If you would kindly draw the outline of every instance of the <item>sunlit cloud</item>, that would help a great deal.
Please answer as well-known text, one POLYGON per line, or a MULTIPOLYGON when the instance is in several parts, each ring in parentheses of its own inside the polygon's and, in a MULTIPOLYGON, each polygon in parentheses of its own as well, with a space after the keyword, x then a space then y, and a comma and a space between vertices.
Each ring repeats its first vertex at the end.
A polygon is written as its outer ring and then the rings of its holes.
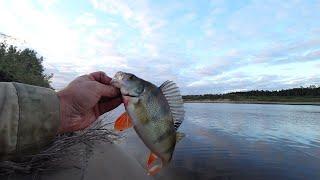
POLYGON ((44 64, 47 73, 55 73, 51 84, 57 89, 61 89, 77 76, 95 71, 101 70, 112 76, 115 72, 120 70, 132 72, 158 85, 168 79, 176 81, 184 94, 219 93, 241 90, 260 89, 279 89, 311 84, 319 84, 320 70, 320 40, 319 35, 320 3, 316 1, 288 1, 284 2, 274 1, 224 1, 218 0, 208 1, 193 1, 183 2, 179 1, 159 2, 144 0, 133 1, 129 0, 91 0, 78 2, 55 0, 46 1, 42 0, 13 1, 5 0, 0 0, 0 17, 6 17, 1 19, 0 32, 15 38, 17 42, 7 42, 17 44, 22 43, 24 47, 31 47, 44 57, 44 64))
POLYGON ((95 14, 88 13, 84 13, 84 14, 76 19, 76 23, 83 26, 92 26, 96 25, 97 21, 95 16, 93 15, 95 14))

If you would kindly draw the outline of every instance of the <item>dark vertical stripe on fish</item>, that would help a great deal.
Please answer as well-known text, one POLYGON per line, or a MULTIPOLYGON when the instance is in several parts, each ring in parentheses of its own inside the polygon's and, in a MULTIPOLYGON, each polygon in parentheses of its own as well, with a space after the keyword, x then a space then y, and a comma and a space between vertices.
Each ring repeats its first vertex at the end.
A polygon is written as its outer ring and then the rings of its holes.
POLYGON ((168 149, 165 150, 161 153, 172 153, 174 151, 175 145, 171 145, 168 149))
POLYGON ((175 132, 175 129, 173 128, 169 128, 169 129, 157 138, 154 142, 155 143, 159 143, 164 140, 175 132))

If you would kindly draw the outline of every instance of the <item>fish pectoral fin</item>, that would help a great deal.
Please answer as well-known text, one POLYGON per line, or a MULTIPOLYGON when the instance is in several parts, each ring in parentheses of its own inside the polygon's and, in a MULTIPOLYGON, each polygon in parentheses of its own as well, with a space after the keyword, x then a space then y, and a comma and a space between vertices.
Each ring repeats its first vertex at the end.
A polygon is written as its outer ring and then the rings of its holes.
POLYGON ((129 128, 133 126, 132 121, 127 112, 125 112, 120 116, 119 116, 115 122, 114 127, 114 129, 118 131, 122 131, 129 128))
POLYGON ((156 165, 154 166, 148 170, 148 175, 149 175, 153 176, 159 172, 160 172, 161 168, 162 170, 162 165, 156 165))
POLYGON ((176 132, 176 142, 179 142, 184 136, 185 138, 185 134, 180 132, 176 132))
POLYGON ((151 151, 147 161, 147 167, 149 168, 150 167, 152 163, 154 163, 157 158, 159 158, 153 153, 151 151))

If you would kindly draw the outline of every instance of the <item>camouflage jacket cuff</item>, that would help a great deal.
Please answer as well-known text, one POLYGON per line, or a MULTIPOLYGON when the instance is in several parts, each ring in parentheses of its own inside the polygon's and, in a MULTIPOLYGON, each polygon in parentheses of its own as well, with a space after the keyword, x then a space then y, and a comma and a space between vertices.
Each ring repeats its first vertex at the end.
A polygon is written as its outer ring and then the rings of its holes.
POLYGON ((54 91, 50 89, 29 85, 18 83, 0 83, 0 90, 1 88, 1 84, 7 84, 7 89, 5 94, 1 95, 0 100, 0 118, 5 114, 5 118, 0 120, 0 145, 1 143, 0 157, 8 157, 29 154, 33 154, 39 152, 40 149, 49 143, 55 136, 59 127, 60 121, 59 99, 54 91), (5 107, 5 110, 1 110, 1 106, 5 107), (4 102, 1 98, 6 100, 4 102))

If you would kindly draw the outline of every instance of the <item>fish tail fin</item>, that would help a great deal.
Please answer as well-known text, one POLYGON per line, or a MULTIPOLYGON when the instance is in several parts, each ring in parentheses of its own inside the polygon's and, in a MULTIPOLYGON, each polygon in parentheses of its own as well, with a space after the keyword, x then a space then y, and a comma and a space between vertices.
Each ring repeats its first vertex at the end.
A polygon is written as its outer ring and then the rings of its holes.
POLYGON ((159 172, 160 172, 161 168, 162 170, 162 165, 156 165, 154 166, 148 170, 148 175, 153 176, 159 172))
POLYGON ((160 164, 158 164, 151 166, 154 162, 155 163, 158 158, 154 153, 150 152, 150 154, 147 161, 148 175, 153 176, 159 172, 162 168, 163 164, 161 159, 161 161, 160 164))

